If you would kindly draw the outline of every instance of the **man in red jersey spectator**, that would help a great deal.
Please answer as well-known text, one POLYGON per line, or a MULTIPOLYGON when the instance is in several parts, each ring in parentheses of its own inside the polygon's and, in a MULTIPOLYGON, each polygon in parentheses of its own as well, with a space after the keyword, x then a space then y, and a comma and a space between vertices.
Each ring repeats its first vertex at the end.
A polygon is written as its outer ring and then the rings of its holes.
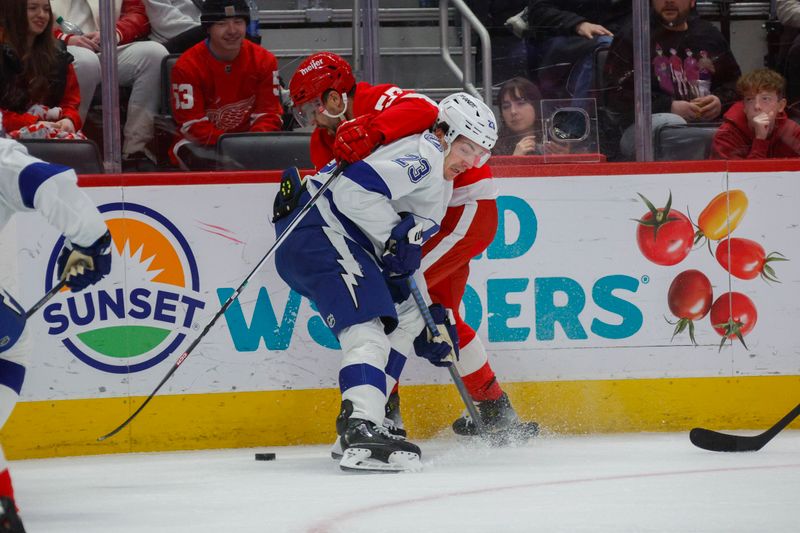
POLYGON ((245 39, 246 31, 250 16, 246 0, 205 0, 200 20, 208 33, 208 39, 190 48, 179 58, 172 71, 172 114, 179 126, 179 139, 171 150, 170 158, 184 168, 212 168, 216 165, 214 147, 220 135, 230 132, 264 132, 281 130, 282 123, 277 61, 274 55, 265 49, 245 39))
MULTIPOLYGON (((295 117, 302 126, 315 126, 310 145, 312 162, 318 170, 334 159, 351 163, 366 157, 377 147, 430 128, 438 116, 438 106, 429 98, 391 84, 371 85, 365 82, 356 83, 350 65, 338 55, 328 52, 320 52, 305 59, 298 67, 289 84, 295 117)), ((495 200, 497 193, 489 165, 468 169, 454 179, 453 193, 439 232, 424 245, 422 265, 429 293, 434 302, 454 311, 461 355, 457 367, 472 398, 476 401, 484 423, 490 431, 517 431, 522 437, 535 435, 539 427, 533 422, 522 424, 491 369, 486 351, 473 329, 465 323, 458 311, 465 289, 469 271, 469 261, 486 249, 493 239, 498 225, 498 215, 495 200)), ((397 434, 404 436, 396 384, 387 402, 385 424, 397 434)), ((469 417, 461 417, 453 423, 456 434, 476 435, 475 427, 469 417)), ((401 363, 393 377, 398 380, 402 367, 401 363)))

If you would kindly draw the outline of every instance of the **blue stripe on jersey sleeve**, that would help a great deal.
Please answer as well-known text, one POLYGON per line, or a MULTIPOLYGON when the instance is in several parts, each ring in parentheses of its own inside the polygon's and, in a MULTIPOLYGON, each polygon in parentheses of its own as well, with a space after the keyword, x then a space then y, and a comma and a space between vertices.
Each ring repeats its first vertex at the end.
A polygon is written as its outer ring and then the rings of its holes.
POLYGON ((32 209, 34 208, 34 203, 35 195, 41 185, 53 176, 71 169, 65 166, 49 163, 41 162, 31 164, 25 167, 19 174, 19 187, 22 201, 25 206, 32 209))
POLYGON ((347 167, 342 174, 365 189, 385 196, 390 199, 392 198, 391 192, 384 180, 371 166, 363 161, 359 161, 347 167))

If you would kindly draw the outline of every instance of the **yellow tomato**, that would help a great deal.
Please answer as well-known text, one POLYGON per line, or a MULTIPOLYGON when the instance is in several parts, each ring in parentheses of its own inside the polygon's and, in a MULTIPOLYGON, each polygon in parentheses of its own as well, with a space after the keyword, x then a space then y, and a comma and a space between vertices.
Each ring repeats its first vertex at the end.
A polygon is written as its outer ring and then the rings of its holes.
POLYGON ((698 226, 703 235, 711 240, 717 241, 727 236, 736 229, 748 208, 748 198, 742 190, 730 190, 719 194, 713 198, 701 213, 698 220, 698 226))

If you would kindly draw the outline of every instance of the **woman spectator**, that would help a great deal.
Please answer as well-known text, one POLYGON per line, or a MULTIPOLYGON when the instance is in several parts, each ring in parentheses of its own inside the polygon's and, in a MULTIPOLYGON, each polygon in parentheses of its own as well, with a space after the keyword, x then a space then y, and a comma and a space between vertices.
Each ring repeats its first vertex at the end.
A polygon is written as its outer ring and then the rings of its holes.
POLYGON ((539 155, 543 153, 541 142, 541 124, 537 114, 537 109, 542 96, 534 83, 524 78, 516 77, 508 81, 502 85, 498 95, 498 102, 501 112, 501 124, 497 143, 493 151, 493 155, 539 155))
POLYGON ((84 138, 79 131, 82 124, 78 110, 80 99, 78 83, 72 64, 73 58, 67 51, 64 44, 55 39, 53 32, 53 20, 49 0, 4 0, 2 22, 4 43, 13 49, 20 61, 21 71, 14 81, 15 89, 6 93, 0 102, 3 118, 3 127, 14 138, 84 138))

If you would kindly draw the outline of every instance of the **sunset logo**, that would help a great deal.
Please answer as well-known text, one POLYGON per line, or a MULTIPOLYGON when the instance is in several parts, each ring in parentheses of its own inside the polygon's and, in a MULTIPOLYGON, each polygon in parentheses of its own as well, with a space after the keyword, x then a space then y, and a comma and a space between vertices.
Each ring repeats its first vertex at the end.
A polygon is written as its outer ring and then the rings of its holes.
MULTIPOLYGON (((126 202, 101 205, 99 209, 104 215, 113 240, 111 273, 98 284, 78 293, 65 292, 63 301, 45 306, 44 315, 50 335, 59 336, 69 351, 81 361, 99 370, 111 373, 135 373, 154 366, 172 354, 181 344, 192 326, 196 312, 204 308, 205 302, 199 299, 199 275, 194 255, 185 238, 173 223, 161 214, 146 206, 126 202)), ((56 242, 49 260, 45 287, 48 291, 58 281, 56 261, 64 243, 63 237, 56 242)))

